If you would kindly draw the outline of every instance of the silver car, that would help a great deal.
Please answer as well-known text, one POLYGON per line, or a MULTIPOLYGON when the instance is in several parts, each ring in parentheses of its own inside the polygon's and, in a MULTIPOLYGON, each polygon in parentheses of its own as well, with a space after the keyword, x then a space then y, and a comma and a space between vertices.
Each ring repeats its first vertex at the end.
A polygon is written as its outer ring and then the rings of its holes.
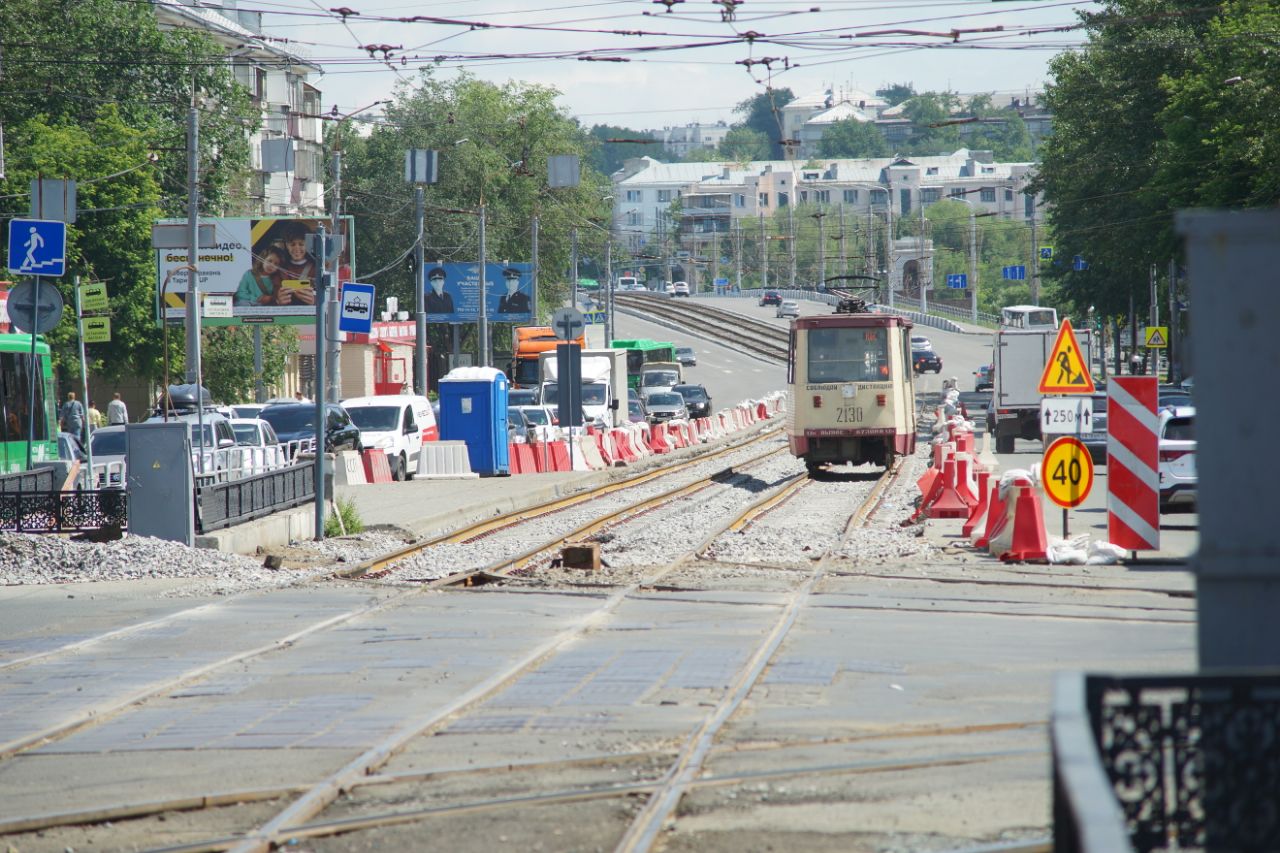
POLYGON ((644 401, 650 423, 655 424, 673 420, 688 420, 688 412, 681 394, 670 391, 660 391, 648 394, 644 401))
POLYGON ((800 314, 798 302, 791 300, 784 300, 779 305, 776 311, 776 318, 798 318, 800 314))

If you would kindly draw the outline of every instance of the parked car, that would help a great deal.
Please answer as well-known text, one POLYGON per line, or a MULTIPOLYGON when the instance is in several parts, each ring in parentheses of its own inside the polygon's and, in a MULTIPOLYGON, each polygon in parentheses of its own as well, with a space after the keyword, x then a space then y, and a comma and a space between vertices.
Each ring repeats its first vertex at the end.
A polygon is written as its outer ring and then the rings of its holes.
POLYGON ((1194 406, 1193 398, 1189 390, 1185 390, 1178 386, 1160 385, 1158 391, 1158 408, 1167 408, 1190 407, 1194 406))
POLYGON ((646 423, 648 420, 648 413, 643 403, 637 399, 628 399, 628 420, 632 423, 646 423))
POLYGON ((677 281, 673 283, 671 294, 674 296, 679 296, 690 297, 690 288, 687 282, 683 281, 677 281))
MULTIPOLYGON (((228 472, 240 473, 239 459, 229 452, 236 446, 236 438, 229 419, 211 408, 201 413, 170 414, 168 418, 170 422, 177 420, 188 424, 194 470, 198 475, 213 474, 225 479, 228 472)), ((166 421, 164 416, 157 415, 147 419, 149 423, 166 421)))
POLYGON ((931 371, 935 373, 940 373, 942 369, 942 359, 934 353, 932 349, 918 349, 912 351, 912 361, 913 367, 916 373, 923 373, 927 371, 931 371))
POLYGON ((507 412, 507 428, 508 442, 524 443, 529 441, 529 430, 530 426, 519 407, 509 406, 507 412))
POLYGON ((554 412, 550 408, 538 405, 515 407, 518 411, 525 424, 526 440, 537 441, 544 441, 554 438, 553 434, 557 429, 558 422, 554 412))
POLYGON ((688 366, 696 366, 697 362, 695 351, 690 347, 683 346, 675 348, 675 358, 681 365, 688 366))
POLYGON ((235 437, 240 465, 253 473, 261 473, 283 467, 288 464, 284 450, 271 424, 259 418, 239 418, 229 421, 235 437))
POLYGON ((94 473, 93 489, 124 487, 126 452, 126 427, 122 425, 101 427, 93 431, 90 437, 90 447, 93 453, 94 473))
MULTIPOLYGON (((281 442, 288 445, 292 442, 313 442, 317 438, 315 421, 316 405, 307 403, 288 403, 269 406, 261 412, 261 418, 271 424, 281 442)), ((326 407, 326 415, 324 431, 324 451, 331 452, 346 450, 362 450, 364 446, 359 428, 354 424, 346 410, 340 404, 328 403, 326 407)), ((296 445, 287 452, 291 457, 296 450, 296 445)))
POLYGON ((430 401, 426 397, 415 395, 374 395, 365 397, 347 398, 342 405, 360 432, 363 445, 384 450, 393 479, 399 481, 411 479, 417 471, 423 443, 437 440, 440 434, 430 401))
POLYGON ((776 290, 765 290, 762 294, 759 301, 759 306, 774 305, 780 305, 783 301, 780 293, 776 290))
POLYGON ((1158 463, 1160 502, 1162 510, 1177 506, 1194 506, 1197 500, 1196 443, 1194 427, 1195 407, 1185 406, 1161 410, 1159 418, 1159 452, 1158 463))
POLYGON ((231 420, 242 419, 257 419, 267 404, 235 404, 229 407, 232 413, 231 420))
POLYGON ((673 387, 671 391, 680 394, 691 417, 709 417, 711 413, 712 401, 704 386, 692 384, 681 384, 673 387))
POLYGON ((994 366, 990 364, 980 366, 978 370, 974 371, 975 381, 974 392, 980 392, 984 390, 993 390, 993 372, 994 366))
POLYGON ((59 459, 65 461, 84 461, 86 457, 79 437, 73 434, 65 432, 59 432, 57 438, 59 459))
POLYGON ((508 406, 519 406, 534 405, 538 404, 538 389, 509 389, 508 394, 508 406))
POLYGON ((644 400, 650 423, 655 424, 675 419, 688 419, 688 412, 681 395, 672 391, 663 390, 649 394, 644 400))
POLYGON ((798 318, 800 314, 798 302, 791 300, 784 300, 777 306, 776 315, 777 318, 798 318))

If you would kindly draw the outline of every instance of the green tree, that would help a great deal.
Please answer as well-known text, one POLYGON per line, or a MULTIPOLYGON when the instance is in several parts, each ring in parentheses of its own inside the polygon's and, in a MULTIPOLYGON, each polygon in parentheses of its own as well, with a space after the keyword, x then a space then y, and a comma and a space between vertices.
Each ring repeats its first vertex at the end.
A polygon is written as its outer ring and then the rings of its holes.
POLYGON ((759 131, 745 126, 735 126, 729 130, 720 146, 720 154, 723 159, 739 162, 747 162, 768 159, 770 154, 770 145, 768 137, 759 131))
MULTIPOLYGON (((1044 192, 1060 258, 1081 254, 1090 262, 1090 269, 1080 273, 1061 266, 1049 272, 1060 280, 1062 294, 1078 308, 1095 305, 1103 316, 1127 313, 1130 292, 1145 306, 1147 288, 1134 284, 1145 282, 1150 264, 1166 260, 1175 248, 1169 197, 1153 183, 1165 137, 1164 116, 1169 103, 1170 81, 1182 77, 1204 50, 1212 10, 1193 0, 1108 0, 1100 13, 1088 16, 1088 42, 1083 50, 1060 54, 1051 64, 1053 82, 1046 92, 1046 104, 1055 116, 1054 133, 1043 143, 1037 188, 1044 192)), ((1179 168, 1204 169, 1208 162, 1182 163, 1179 168)))
POLYGON ((903 83, 893 84, 876 90, 875 94, 883 98, 892 106, 896 106, 908 100, 917 94, 912 83, 903 83))
MULTIPOLYGON (((0 5, 0 32, 4 33, 5 98, 0 98, 0 122, 6 133, 7 176, 0 184, 0 210, 7 215, 28 215, 28 180, 37 176, 77 179, 79 220, 68 232, 68 273, 62 284, 66 298, 74 275, 106 281, 112 304, 112 344, 88 347, 91 372, 115 380, 129 375, 160 379, 163 348, 155 324, 155 262, 149 227, 158 216, 185 212, 185 141, 187 112, 195 93, 201 98, 201 188, 207 212, 220 213, 242 195, 248 149, 245 133, 256 121, 244 91, 234 82, 221 51, 210 39, 190 31, 160 31, 151 5, 94 0, 51 5, 30 0, 8 0, 0 5)), ((79 374, 73 324, 65 320, 49 337, 63 380, 79 374)), ((181 335, 171 350, 180 369, 181 335)))
POLYGON ((784 155, 782 143, 782 107, 796 99, 794 93, 788 88, 775 89, 769 88, 765 92, 747 99, 736 105, 735 112, 743 118, 737 126, 748 128, 764 135, 769 142, 769 159, 783 159, 784 155))
POLYGON ((1166 76, 1163 85, 1170 100, 1158 117, 1166 137, 1157 143, 1156 173, 1152 180, 1152 191, 1167 198, 1169 207, 1242 207, 1273 206, 1280 197, 1280 178, 1274 165, 1280 157, 1280 130, 1274 118, 1280 114, 1280 66, 1272 49, 1259 49, 1259 35, 1280 33, 1280 10, 1274 5, 1236 2, 1224 5, 1220 17, 1210 24, 1204 38, 1205 49, 1197 53, 1180 77, 1166 76))
POLYGON ((425 70, 411 85, 403 85, 386 109, 387 120, 367 138, 349 139, 344 160, 344 207, 355 216, 361 278, 378 283, 380 295, 397 296, 402 305, 414 305, 413 277, 406 262, 416 238, 412 188, 403 182, 403 152, 413 147, 440 150, 439 183, 429 187, 424 254, 428 263, 474 261, 478 255, 478 220, 473 211, 486 205, 487 255, 491 260, 527 260, 530 256, 530 223, 535 213, 540 217, 540 300, 544 306, 558 304, 567 291, 567 280, 560 272, 568 268, 570 227, 579 226, 582 255, 602 254, 604 231, 591 225, 610 220, 609 180, 585 163, 579 188, 547 188, 547 157, 575 153, 584 159, 592 140, 557 104, 553 88, 514 82, 496 85, 464 75, 441 81, 425 70))
POLYGON ((647 156, 662 159, 663 149, 661 141, 654 139, 651 143, 645 144, 634 142, 611 142, 607 140, 631 140, 652 139, 652 133, 619 126, 605 125, 593 125, 588 134, 595 140, 595 144, 590 147, 588 161, 594 170, 604 175, 611 175, 619 169, 628 158, 647 156))
MULTIPOLYGON (((253 329, 241 326, 205 328, 202 337, 202 371, 206 386, 216 400, 233 401, 245 401, 253 399, 257 378, 254 368, 253 347, 253 329)), ((298 338, 295 328, 290 326, 267 326, 262 329, 263 347, 263 380, 265 385, 272 387, 278 384, 286 369, 289 356, 298 353, 298 338)))
POLYGON ((891 152, 888 143, 879 128, 873 123, 850 118, 835 122, 828 127, 819 142, 818 153, 821 158, 868 158, 888 156, 891 152))
POLYGON ((958 106, 958 97, 953 93, 926 92, 911 98, 904 107, 904 116, 914 124, 914 134, 902 154, 924 156, 950 153, 964 146, 958 127, 950 123, 953 112, 958 106))

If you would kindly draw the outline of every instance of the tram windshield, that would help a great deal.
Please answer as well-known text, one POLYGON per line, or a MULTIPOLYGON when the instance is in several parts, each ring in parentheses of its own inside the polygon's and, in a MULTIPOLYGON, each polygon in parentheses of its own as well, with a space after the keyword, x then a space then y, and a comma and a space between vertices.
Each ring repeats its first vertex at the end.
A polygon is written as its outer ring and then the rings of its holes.
POLYGON ((885 328, 845 328, 811 329, 808 335, 808 369, 807 382, 812 383, 853 382, 884 382, 890 379, 888 340, 885 328))

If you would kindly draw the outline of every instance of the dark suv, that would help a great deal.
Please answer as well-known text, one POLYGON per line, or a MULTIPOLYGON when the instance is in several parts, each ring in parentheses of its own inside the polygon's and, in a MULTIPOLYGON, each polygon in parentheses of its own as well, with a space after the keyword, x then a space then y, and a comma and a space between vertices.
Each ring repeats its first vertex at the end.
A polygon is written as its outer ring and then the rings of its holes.
POLYGON ((709 417, 711 413, 711 400, 704 386, 691 384, 681 384, 673 387, 672 391, 680 394, 691 417, 709 417))
MULTIPOLYGON (((316 435, 315 422, 316 405, 309 403, 286 403, 267 406, 258 416, 271 424, 282 444, 302 440, 314 440, 316 435)), ((324 448, 326 452, 349 450, 359 451, 363 449, 360 430, 352 421, 346 410, 340 404, 326 404, 326 421, 324 435, 324 448)))
POLYGON ((782 302, 782 298, 779 292, 775 290, 765 290, 761 296, 759 303, 760 306, 773 305, 780 305, 782 302))
POLYGON ((917 349, 912 352, 912 362, 915 372, 920 373, 927 371, 931 371, 935 373, 940 373, 942 369, 942 361, 940 357, 930 349, 917 349))

